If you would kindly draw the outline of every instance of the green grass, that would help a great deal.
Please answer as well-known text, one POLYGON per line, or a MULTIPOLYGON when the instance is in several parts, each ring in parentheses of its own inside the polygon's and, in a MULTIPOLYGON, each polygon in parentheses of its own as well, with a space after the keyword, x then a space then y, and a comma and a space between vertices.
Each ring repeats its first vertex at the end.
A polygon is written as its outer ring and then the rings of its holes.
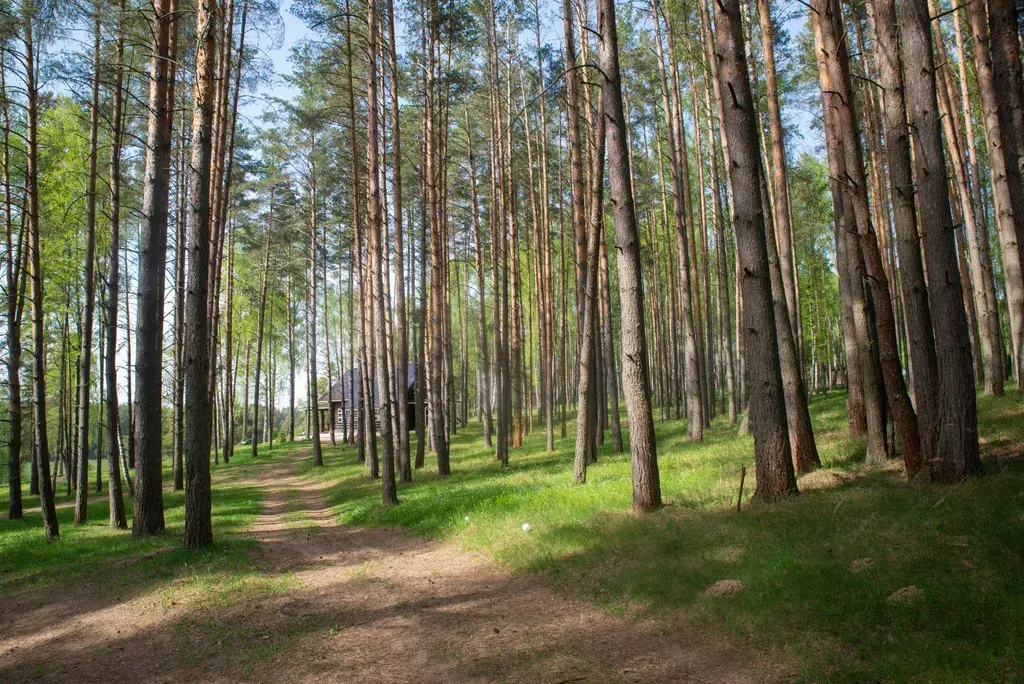
MULTIPOLYGON (((328 496, 333 511, 343 523, 398 526, 486 553, 516 573, 539 573, 557 587, 576 592, 609 610, 665 620, 668 628, 711 631, 766 651, 787 670, 804 680, 875 681, 1017 681, 1024 659, 1024 408, 1012 398, 979 401, 987 477, 954 487, 910 486, 898 471, 862 465, 864 444, 846 437, 845 396, 835 393, 811 406, 824 467, 836 471, 833 487, 809 490, 796 499, 770 507, 747 505, 741 515, 735 512, 740 466, 752 464, 753 441, 717 420, 698 446, 685 441, 685 423, 657 423, 658 449, 665 509, 643 517, 632 516, 629 458, 603 447, 584 487, 571 484, 572 438, 557 440, 557 453, 544 453, 542 431, 526 438, 523 449, 512 450, 511 467, 503 472, 481 441, 481 428, 474 421, 452 441, 453 474, 443 482, 433 472, 430 456, 412 485, 400 486, 400 506, 381 509, 379 484, 368 480, 349 447, 325 448, 326 469, 316 471, 307 460, 305 472, 332 484, 328 496), (702 593, 718 579, 741 579, 749 588, 737 597, 710 599, 702 593), (886 600, 895 590, 913 585, 925 592, 922 601, 898 606, 886 600), (869 569, 854 573, 849 564, 865 557, 875 561, 869 569)), ((755 489, 749 471, 744 499, 755 489)))
MULTIPOLYGON (((165 532, 151 537, 132 538, 130 531, 110 530, 109 511, 105 480, 103 494, 90 490, 88 523, 80 526, 73 525, 73 493, 66 496, 64 480, 56 483, 60 540, 45 544, 38 497, 28 496, 28 477, 23 478, 25 516, 20 520, 0 519, 0 593, 27 586, 81 579, 108 572, 113 567, 125 566, 125 571, 118 574, 119 581, 126 586, 173 577, 185 572, 201 583, 215 575, 236 576, 252 568, 249 551, 254 543, 251 539, 234 534, 249 527, 260 511, 262 494, 259 488, 240 483, 240 479, 260 465, 249 462, 214 467, 213 520, 215 545, 205 550, 186 551, 181 544, 184 522, 184 493, 170 491, 171 474, 169 464, 165 462, 164 482, 165 532), (71 501, 72 506, 60 506, 71 501)), ((0 493, 0 507, 6 512, 9 499, 6 484, 0 493)), ((131 525, 131 499, 125 496, 129 529, 131 525)))

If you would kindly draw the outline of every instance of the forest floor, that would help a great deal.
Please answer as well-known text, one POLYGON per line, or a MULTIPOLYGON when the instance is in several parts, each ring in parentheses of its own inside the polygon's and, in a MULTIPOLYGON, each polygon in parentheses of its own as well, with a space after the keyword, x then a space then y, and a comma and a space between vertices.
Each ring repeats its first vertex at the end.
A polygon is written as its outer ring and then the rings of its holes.
MULTIPOLYGON (((309 450, 304 447, 249 469, 235 484, 262 492, 262 511, 249 529, 234 534, 256 541, 251 550, 253 569, 210 562, 208 569, 183 567, 171 579, 156 566, 151 573, 132 574, 135 558, 120 559, 103 572, 72 582, 52 582, 13 592, 0 605, 0 682, 37 681, 229 682, 234 681, 313 682, 753 682, 775 677, 760 659, 707 636, 670 632, 661 622, 616 616, 553 589, 537 576, 514 576, 479 554, 442 542, 424 540, 401 530, 341 525, 327 509, 323 488, 295 471, 309 450)), ((166 545, 141 556, 142 561, 159 560, 173 551, 167 538, 166 545)))
POLYGON ((183 495, 165 489, 167 534, 141 540, 107 529, 105 496, 91 502, 89 524, 74 528, 69 507, 60 509, 62 541, 44 545, 38 511, 0 527, 0 681, 234 681, 471 682, 884 681, 1018 681, 1024 666, 1024 406, 1013 397, 978 400, 986 478, 950 487, 907 484, 897 463, 878 467, 863 464, 863 442, 847 438, 842 394, 813 400, 812 415, 824 469, 800 479, 801 497, 772 507, 753 504, 752 442, 719 418, 699 446, 685 441, 685 422, 657 423, 664 510, 638 518, 630 513, 629 457, 604 445, 584 487, 571 485, 571 439, 558 439, 556 453, 544 452, 542 429, 528 435, 506 471, 496 464, 474 419, 452 439, 452 476, 437 478, 430 454, 411 484, 399 485, 400 506, 381 509, 379 483, 368 480, 350 445, 325 446, 325 468, 313 468, 308 444, 278 446, 214 467, 214 547, 195 553, 180 548, 183 495), (749 467, 742 514, 735 511, 739 469, 749 467))

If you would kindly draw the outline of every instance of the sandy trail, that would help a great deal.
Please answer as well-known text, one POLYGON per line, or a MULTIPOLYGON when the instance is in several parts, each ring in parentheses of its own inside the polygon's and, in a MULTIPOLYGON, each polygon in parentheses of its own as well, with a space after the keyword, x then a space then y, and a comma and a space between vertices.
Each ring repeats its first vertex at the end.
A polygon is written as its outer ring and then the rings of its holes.
POLYGON ((551 589, 537 576, 512 576, 486 559, 441 542, 424 541, 393 529, 366 529, 339 525, 326 509, 322 489, 294 474, 302 451, 269 462, 256 481, 265 491, 263 511, 248 533, 259 542, 253 554, 257 569, 266 576, 286 578, 293 586, 265 597, 250 596, 215 611, 203 608, 202 596, 170 605, 157 587, 122 586, 116 581, 92 581, 27 589, 0 602, 0 681, 117 681, 123 678, 136 682, 511 682, 561 684, 574 682, 762 682, 777 678, 758 657, 705 634, 679 631, 667 623, 615 617, 551 589))

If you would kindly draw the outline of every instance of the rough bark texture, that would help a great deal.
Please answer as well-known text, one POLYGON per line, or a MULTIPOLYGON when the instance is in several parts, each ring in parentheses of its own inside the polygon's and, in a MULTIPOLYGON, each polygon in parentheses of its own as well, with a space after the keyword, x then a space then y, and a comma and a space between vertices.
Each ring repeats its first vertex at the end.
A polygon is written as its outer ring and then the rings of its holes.
MULTIPOLYGON (((994 89, 1004 163, 1005 180, 1009 187, 1015 234, 1005 236, 1004 259, 1017 257, 1024 264, 1024 98, 1022 82, 1022 69, 1019 52, 1019 32, 1016 3, 1009 0, 989 0, 989 47, 992 82, 994 89), (1015 237, 1017 252, 1012 243, 1015 237)), ((1015 277, 1008 269, 1006 275, 1009 305, 1018 313, 1017 328, 1014 335, 1015 345, 1014 364, 1019 387, 1024 375, 1020 372, 1024 358, 1024 285, 1020 271, 1015 277)), ((984 36, 977 30, 975 36, 977 42, 984 42, 984 36)), ((982 12, 978 1, 979 7, 969 11, 973 14, 982 12)), ((983 80, 979 64, 979 83, 983 80)), ((972 30, 976 21, 972 15, 972 30)), ((1024 390, 1019 394, 1024 399, 1024 390)))
POLYGON ((374 307, 374 328, 377 351, 376 360, 376 377, 380 397, 379 416, 380 442, 381 448, 380 463, 382 494, 382 505, 386 508, 398 502, 395 478, 395 465, 391 430, 392 426, 389 370, 387 360, 390 354, 387 343, 386 320, 387 301, 384 290, 383 222, 381 214, 380 177, 380 155, 378 129, 377 76, 376 62, 377 58, 377 13, 376 0, 369 0, 367 7, 369 64, 367 75, 367 97, 368 107, 367 124, 368 138, 367 161, 367 212, 374 307))
POLYGON ((795 257, 793 250, 792 223, 790 209, 787 161, 778 90, 773 40, 773 27, 769 0, 757 0, 757 8, 760 31, 771 145, 771 181, 774 192, 773 210, 775 239, 777 243, 789 323, 799 356, 800 330, 799 319, 800 313, 797 297, 795 257))
POLYGON ((640 513, 661 507, 661 494, 649 381, 650 372, 644 314, 643 283, 641 269, 640 242, 635 215, 622 94, 614 0, 600 0, 599 53, 602 75, 601 98, 605 108, 610 188, 616 237, 617 260, 621 313, 622 372, 623 387, 629 419, 634 511, 640 513))
POLYGON ((935 67, 931 42, 930 21, 926 0, 904 0, 901 5, 900 25, 905 51, 908 119, 913 130, 914 156, 925 261, 927 265, 929 302, 934 324, 939 384, 934 458, 924 466, 931 479, 944 482, 956 482, 981 473, 977 428, 977 414, 969 334, 957 261, 949 194, 936 96, 935 67))
POLYGON ((123 71, 124 38, 123 25, 125 10, 125 0, 120 0, 118 8, 118 22, 116 51, 110 155, 110 181, 109 274, 107 286, 106 355, 105 359, 107 420, 106 425, 108 443, 107 448, 108 474, 109 520, 112 529, 127 529, 126 516, 121 486, 119 431, 120 418, 117 388, 117 364, 118 301, 120 278, 120 231, 121 151, 123 127, 123 71))
POLYGON ((790 449, 769 270, 764 217, 762 212, 760 168, 756 118, 744 50, 739 0, 724 0, 715 4, 715 40, 720 92, 729 98, 722 103, 723 125, 729 138, 727 161, 731 170, 734 218, 743 302, 742 333, 745 338, 746 359, 750 393, 749 416, 754 437, 757 487, 755 497, 762 501, 772 501, 797 493, 797 489, 790 449))
POLYGON ((139 278, 137 289, 134 438, 136 471, 132 529, 134 535, 154 534, 164 530, 162 484, 162 374, 164 277, 166 257, 169 185, 168 170, 171 138, 168 93, 174 65, 171 60, 172 24, 172 0, 156 0, 154 7, 148 123, 141 229, 139 241, 139 278))
POLYGON ((604 114, 605 103, 603 99, 599 103, 595 134, 595 147, 592 159, 591 177, 592 193, 591 219, 588 223, 586 244, 585 285, 583 296, 583 316, 579 322, 581 332, 578 363, 577 410, 577 431, 575 443, 574 470, 574 480, 582 485, 586 480, 586 472, 594 450, 596 413, 593 409, 596 403, 595 347, 600 343, 596 330, 598 286, 598 272, 600 229, 599 221, 603 220, 603 182, 606 141, 606 118, 604 114))
POLYGON ((868 7, 874 16, 876 58, 879 62, 879 77, 885 92, 883 113, 886 155, 888 165, 893 217, 895 227, 904 317, 908 340, 912 387, 914 391, 919 428, 921 460, 916 464, 904 458, 909 477, 915 477, 922 463, 930 461, 933 451, 936 397, 938 390, 937 367, 930 309, 921 252, 914 195, 909 135, 895 5, 893 0, 873 0, 868 7))
MULTIPOLYGON (((842 117, 850 118, 846 108, 850 95, 842 91, 843 83, 836 44, 843 33, 841 15, 834 14, 829 0, 819 0, 811 17, 813 27, 819 80, 827 135, 828 159, 833 198, 837 266, 841 284, 841 295, 846 298, 848 320, 844 336, 847 347, 848 365, 858 370, 860 408, 866 429, 868 461, 883 461, 887 455, 886 424, 878 366, 878 351, 872 333, 870 296, 865 286, 865 265, 856 238, 858 219, 857 199, 850 190, 859 163, 861 180, 863 176, 862 161, 854 161, 855 154, 848 157, 848 145, 842 117)), ((854 407, 851 394, 851 434, 856 434, 853 424, 854 407)))
MULTIPOLYGON (((670 167, 674 199, 673 204, 679 279, 682 325, 684 369, 688 433, 692 441, 702 441, 704 422, 704 403, 701 390, 701 371, 694 319, 690 257, 687 236, 687 225, 685 215, 686 180, 680 161, 678 137, 680 133, 679 119, 683 116, 676 108, 665 74, 663 60, 659 59, 659 72, 661 77, 663 106, 666 112, 670 167)), ((662 51, 660 28, 656 27, 657 44, 659 55, 662 51)))
POLYGON ((190 211, 188 291, 186 299, 186 339, 184 364, 186 411, 184 450, 186 469, 185 494, 185 524, 184 543, 186 548, 198 548, 212 543, 210 459, 212 432, 212 412, 210 388, 210 334, 208 312, 209 265, 210 253, 209 224, 211 209, 210 192, 215 54, 218 11, 216 0, 200 0, 198 4, 196 69, 193 90, 192 155, 190 167, 190 211))
POLYGON ((38 490, 46 540, 59 538, 59 525, 56 514, 51 476, 46 413, 45 338, 44 282, 42 271, 38 181, 38 89, 36 80, 33 17, 33 5, 26 0, 23 10, 25 84, 27 96, 26 127, 26 158, 25 175, 26 229, 29 241, 31 293, 33 368, 33 405, 35 416, 35 447, 33 456, 38 478, 38 490))
POLYGON ((6 363, 8 379, 10 435, 8 439, 8 477, 9 499, 8 520, 22 519, 22 507, 21 450, 22 446, 23 408, 21 392, 22 326, 25 299, 23 295, 26 270, 25 259, 28 255, 26 247, 27 237, 23 228, 20 232, 16 248, 14 242, 14 224, 12 210, 10 143, 11 122, 7 94, 6 65, 0 62, 0 112, 3 128, 2 177, 3 187, 6 258, 6 324, 8 357, 6 363))
POLYGON ((871 294, 879 361, 889 407, 902 445, 905 460, 913 465, 920 462, 920 443, 917 417, 907 394, 900 358, 889 286, 869 208, 863 157, 858 130, 858 122, 848 54, 845 39, 846 33, 838 0, 833 0, 823 7, 818 19, 822 26, 822 43, 825 55, 824 61, 830 73, 829 93, 823 92, 827 107, 832 108, 832 137, 842 137, 829 147, 844 155, 841 178, 849 179, 842 185, 854 212, 856 231, 850 243, 852 253, 857 250, 864 264, 865 282, 871 294))

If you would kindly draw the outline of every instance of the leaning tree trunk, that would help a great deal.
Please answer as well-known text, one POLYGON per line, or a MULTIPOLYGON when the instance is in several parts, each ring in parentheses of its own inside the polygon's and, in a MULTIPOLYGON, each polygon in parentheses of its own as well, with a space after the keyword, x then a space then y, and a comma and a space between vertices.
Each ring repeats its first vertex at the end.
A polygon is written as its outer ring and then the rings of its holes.
POLYGON ((577 396, 577 429, 574 464, 574 480, 581 484, 585 483, 587 466, 592 460, 591 455, 595 448, 594 422, 596 417, 593 407, 596 394, 594 365, 596 361, 595 347, 599 344, 595 323, 598 315, 597 299, 599 295, 598 274, 599 244, 603 211, 603 191, 604 161, 606 145, 606 130, 605 103, 603 99, 598 104, 594 149, 591 172, 592 205, 590 209, 591 219, 588 223, 585 257, 583 315, 579 322, 581 329, 578 366, 579 370, 577 396))
MULTIPOLYGON (((872 0, 868 8, 874 15, 876 56, 879 61, 879 77, 886 94, 883 100, 886 157, 889 173, 897 249, 900 267, 900 281, 909 346, 910 374, 915 396, 920 438, 921 463, 931 461, 935 428, 935 412, 938 384, 933 329, 921 252, 913 190, 912 164, 904 94, 902 59, 900 55, 895 4, 892 0, 872 0)), ((909 477, 914 477, 922 465, 905 460, 909 477)))
POLYGON ((718 69, 720 92, 729 92, 731 102, 722 102, 723 126, 729 139, 727 163, 731 170, 734 218, 740 268, 736 277, 740 279, 743 301, 742 331, 745 339, 746 366, 750 381, 750 423, 755 440, 756 498, 763 501, 772 501, 798 493, 790 450, 771 285, 761 196, 760 161, 756 117, 744 50, 742 23, 739 0, 723 0, 715 5, 715 42, 720 59, 718 69))
POLYGON ((890 290, 869 209, 862 151, 860 144, 848 52, 844 38, 846 34, 838 1, 831 0, 816 18, 822 25, 821 31, 826 63, 830 73, 828 93, 831 97, 833 138, 841 136, 843 141, 833 146, 845 156, 842 177, 848 179, 844 189, 851 201, 856 227, 855 239, 850 241, 851 253, 858 249, 863 260, 866 276, 864 280, 870 292, 874 308, 879 361, 888 401, 909 471, 914 470, 921 461, 918 419, 907 393, 899 352, 896 324, 890 297, 890 290))

